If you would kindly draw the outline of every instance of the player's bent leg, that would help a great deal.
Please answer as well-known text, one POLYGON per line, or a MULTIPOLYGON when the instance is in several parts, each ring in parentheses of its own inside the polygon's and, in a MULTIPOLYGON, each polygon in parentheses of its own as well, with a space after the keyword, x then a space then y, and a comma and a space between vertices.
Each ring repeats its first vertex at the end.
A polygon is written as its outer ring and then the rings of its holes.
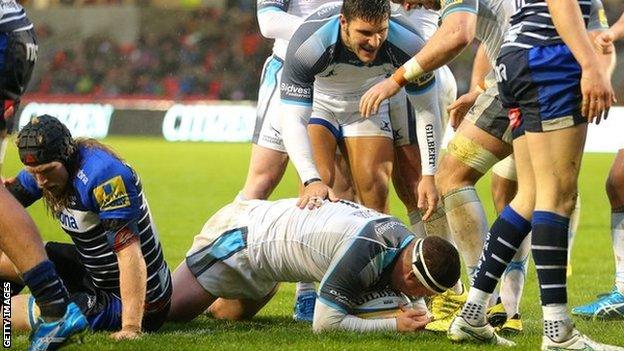
POLYGON ((489 230, 474 281, 468 295, 468 299, 459 316, 454 319, 448 333, 449 338, 454 341, 467 341, 483 343, 494 343, 502 345, 509 345, 514 344, 498 336, 486 318, 486 307, 499 280, 531 228, 529 220, 532 212, 534 184, 530 160, 526 146, 526 137, 520 137, 514 141, 514 149, 517 159, 519 186, 517 194, 511 204, 504 209, 489 230))
POLYGON ((279 285, 278 283, 272 291, 263 298, 258 300, 246 299, 229 299, 219 298, 210 306, 208 310, 214 318, 218 319, 238 321, 239 320, 246 320, 250 319, 254 316, 268 303, 278 290, 279 285))
POLYGON ((511 155, 499 162, 492 168, 491 185, 491 192, 494 205, 498 214, 503 210, 505 206, 511 202, 517 191, 517 177, 513 155, 511 155))
POLYGON ((260 145, 252 144, 252 149, 247 177, 242 192, 245 199, 267 199, 281 180, 286 169, 288 161, 288 157, 286 153, 281 151, 271 149, 260 145))
POLYGON ((335 194, 338 198, 347 200, 355 202, 356 200, 355 191, 350 171, 347 157, 340 152, 337 152, 335 156, 335 171, 334 184, 332 188, 335 194))
POLYGON ((388 204, 389 181, 391 176, 394 157, 393 139, 381 136, 370 136, 368 137, 346 137, 345 142, 352 172, 356 193, 362 204, 379 212, 386 213, 388 204))
POLYGON ((333 131, 329 129, 324 125, 318 124, 314 124, 314 119, 313 118, 308 126, 308 132, 313 152, 314 161, 320 174, 322 179, 328 186, 332 187, 335 180, 335 159, 337 144, 339 137, 336 130, 333 131))
POLYGON ((218 298, 205 290, 200 284, 197 279, 188 267, 184 259, 176 269, 172 276, 173 290, 171 300, 171 305, 167 319, 176 322, 186 322, 193 319, 205 311, 218 298))
POLYGON ((613 247, 616 264, 616 274, 615 285, 619 293, 624 294, 624 149, 620 149, 611 168, 606 185, 607 194, 609 198, 611 207, 611 226, 613 247))
POLYGON ((535 209, 539 211, 549 211, 565 217, 569 218, 575 206, 577 194, 578 177, 587 128, 587 124, 581 124, 573 127, 540 133, 526 133, 528 147, 531 155, 531 161, 535 175, 535 180, 541 185, 536 190, 535 209))

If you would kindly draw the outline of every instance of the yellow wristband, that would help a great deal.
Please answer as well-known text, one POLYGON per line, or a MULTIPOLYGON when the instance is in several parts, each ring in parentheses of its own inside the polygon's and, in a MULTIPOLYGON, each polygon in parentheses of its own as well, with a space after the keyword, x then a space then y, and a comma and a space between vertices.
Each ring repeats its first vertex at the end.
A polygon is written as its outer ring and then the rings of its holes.
POLYGON ((406 62, 403 66, 405 70, 404 78, 408 81, 414 81, 418 79, 419 77, 425 73, 424 71, 414 56, 411 59, 406 62))

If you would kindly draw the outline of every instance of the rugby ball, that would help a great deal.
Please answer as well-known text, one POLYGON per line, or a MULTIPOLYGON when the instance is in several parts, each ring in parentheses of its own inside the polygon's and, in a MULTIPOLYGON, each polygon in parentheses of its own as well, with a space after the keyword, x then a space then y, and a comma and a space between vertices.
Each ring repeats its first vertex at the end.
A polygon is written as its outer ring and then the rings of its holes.
POLYGON ((360 318, 367 319, 376 319, 396 317, 401 311, 400 306, 411 306, 411 302, 407 297, 402 294, 398 294, 394 291, 390 289, 366 293, 359 297, 356 301, 354 309, 354 315, 360 318))

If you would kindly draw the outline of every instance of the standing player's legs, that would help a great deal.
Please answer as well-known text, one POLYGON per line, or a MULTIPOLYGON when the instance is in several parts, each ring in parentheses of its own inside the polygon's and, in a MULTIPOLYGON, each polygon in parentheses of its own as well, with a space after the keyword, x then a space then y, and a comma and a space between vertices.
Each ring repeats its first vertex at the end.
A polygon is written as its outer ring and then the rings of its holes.
POLYGON ((278 151, 255 144, 253 143, 247 177, 242 192, 243 199, 267 199, 282 179, 288 163, 288 155, 284 152, 278 151))
POLYGON ((518 190, 516 195, 509 205, 505 207, 493 224, 488 232, 473 283, 468 295, 468 299, 459 316, 455 318, 449 330, 448 335, 451 340, 459 342, 464 341, 471 341, 509 346, 514 344, 496 335, 492 326, 487 323, 486 316, 486 309, 492 294, 499 280, 523 241, 531 230, 530 220, 534 205, 534 185, 531 161, 528 153, 526 137, 522 136, 514 140, 513 144, 516 160, 518 180, 518 190))
POLYGON ((258 96, 257 117, 252 140, 252 149, 247 177, 241 195, 246 199, 267 199, 283 177, 287 165, 288 157, 281 136, 281 128, 279 123, 280 99, 279 86, 283 64, 282 60, 275 56, 271 56, 267 59, 263 68, 258 96))
MULTIPOLYGON (((461 124, 455 136, 448 145, 448 151, 443 157, 439 168, 437 180, 439 190, 442 196, 449 224, 455 242, 466 266, 468 276, 471 281, 480 257, 487 228, 487 218, 475 188, 476 182, 497 162, 511 153, 511 146, 486 131, 468 119, 473 117, 468 116, 461 124)), ((488 114, 487 109, 482 112, 483 119, 488 114)), ((507 127, 500 128, 504 132, 507 127)), ((476 107, 473 111, 478 111, 476 107)))
POLYGON ((382 213, 388 213, 388 194, 394 156, 393 142, 391 138, 383 137, 367 136, 369 137, 345 137, 345 143, 350 162, 355 190, 358 198, 363 205, 373 209, 382 213))
MULTIPOLYGON (((503 274, 500 281, 500 287, 499 302, 488 309, 488 321, 492 326, 496 327, 498 332, 511 334, 522 332, 523 328, 522 322, 520 318, 519 308, 525 281, 528 263, 528 257, 530 250, 530 234, 522 243, 503 274)), ((492 177, 491 188, 492 196, 495 208, 498 214, 511 202, 517 191, 517 176, 515 162, 512 154, 496 164, 492 169, 492 177)))
POLYGON ((615 260, 615 284, 613 289, 610 293, 600 297, 596 300, 589 303, 572 309, 572 314, 587 317, 610 318, 616 318, 620 319, 624 318, 624 149, 620 149, 617 154, 610 171, 606 183, 606 191, 609 198, 611 209, 611 224, 612 242, 615 260))

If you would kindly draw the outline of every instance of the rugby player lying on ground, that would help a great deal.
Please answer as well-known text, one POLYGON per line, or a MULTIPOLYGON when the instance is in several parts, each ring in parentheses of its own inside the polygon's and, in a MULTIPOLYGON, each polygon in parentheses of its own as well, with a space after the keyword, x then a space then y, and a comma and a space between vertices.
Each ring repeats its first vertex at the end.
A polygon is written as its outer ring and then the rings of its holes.
POLYGON ((259 200, 237 201, 224 207, 207 221, 202 230, 195 238, 185 260, 178 267, 173 276, 173 293, 169 319, 175 321, 190 321, 207 309, 215 318, 236 320, 252 318, 275 295, 279 282, 320 281, 319 294, 315 308, 313 327, 315 332, 337 329, 365 332, 382 330, 413 331, 421 329, 430 321, 426 310, 405 309, 394 318, 364 319, 354 316, 354 310, 362 294, 390 289, 412 297, 427 296, 446 291, 459 280, 460 264, 458 252, 450 243, 438 237, 416 238, 398 219, 347 201, 332 202, 326 201, 318 210, 300 209, 296 206, 297 198, 272 202, 259 200))
MULTIPOLYGON (((22 205, 27 206, 42 198, 51 213, 58 219, 61 226, 73 240, 74 244, 48 242, 45 247, 47 255, 56 267, 70 294, 70 300, 75 302, 87 319, 91 329, 117 331, 111 336, 116 339, 130 339, 138 337, 142 331, 155 331, 163 324, 168 311, 171 293, 171 279, 138 175, 106 146, 89 139, 73 139, 68 129, 54 117, 45 115, 35 118, 22 129, 17 140, 20 158, 26 167, 16 177, 6 182, 6 187, 22 205)), ((38 317, 39 309, 30 295, 19 295, 12 298, 12 326, 17 330, 30 330, 38 317)), ((11 261, 4 257, 0 265, 0 277, 18 283, 22 281, 11 261)))

